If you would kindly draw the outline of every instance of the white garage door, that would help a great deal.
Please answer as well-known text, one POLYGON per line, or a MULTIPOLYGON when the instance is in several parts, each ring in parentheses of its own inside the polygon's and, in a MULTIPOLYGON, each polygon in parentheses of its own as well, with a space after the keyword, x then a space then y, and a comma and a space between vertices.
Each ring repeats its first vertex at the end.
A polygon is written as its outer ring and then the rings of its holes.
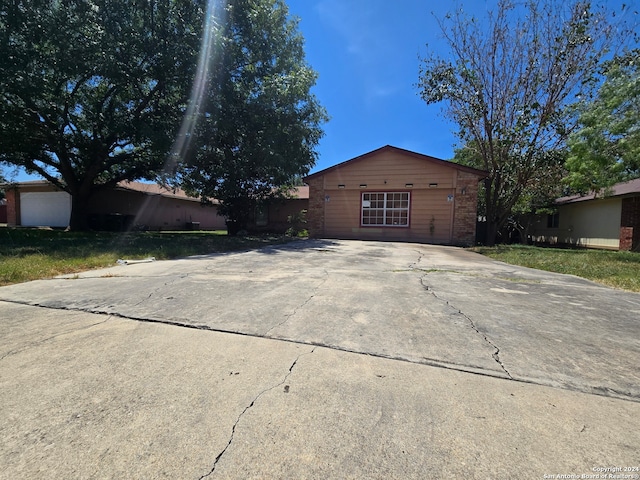
POLYGON ((65 192, 20 192, 20 207, 21 225, 26 226, 38 226, 67 227, 69 224, 71 209, 71 196, 65 192))

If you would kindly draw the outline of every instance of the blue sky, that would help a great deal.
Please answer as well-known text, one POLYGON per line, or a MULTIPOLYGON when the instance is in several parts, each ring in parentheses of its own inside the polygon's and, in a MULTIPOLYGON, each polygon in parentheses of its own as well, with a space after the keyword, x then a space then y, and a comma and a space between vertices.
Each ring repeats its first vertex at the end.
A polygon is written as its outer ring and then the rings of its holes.
MULTIPOLYGON (((319 159, 312 172, 320 170, 388 144, 445 159, 452 158, 455 141, 455 127, 443 118, 440 105, 428 106, 419 98, 417 86, 420 56, 427 54, 426 44, 446 54, 437 23, 431 12, 441 18, 453 7, 453 3, 416 0, 288 0, 290 13, 300 18, 299 29, 305 37, 307 61, 320 75, 313 91, 332 118, 325 126, 325 135, 318 148, 319 159)), ((474 0, 472 12, 481 14, 489 2, 474 0)))
MULTIPOLYGON (((452 159, 456 140, 456 126, 447 121, 441 113, 442 105, 427 106, 419 97, 417 86, 420 62, 418 57, 427 55, 427 47, 442 56, 448 56, 448 48, 442 39, 436 18, 441 19, 458 4, 467 12, 481 18, 496 6, 498 0, 470 0, 458 2, 426 0, 286 0, 291 14, 300 17, 299 29, 305 38, 307 61, 320 75, 313 91, 332 118, 325 126, 325 136, 318 147, 319 159, 312 173, 388 144, 445 159, 452 159)), ((637 1, 602 1, 609 7, 618 8, 622 3, 637 5, 637 1)))
MULTIPOLYGON (((313 91, 332 118, 324 127, 325 135, 318 147, 319 158, 311 173, 320 170, 388 144, 445 159, 451 159, 456 142, 456 126, 447 121, 441 113, 442 104, 427 106, 418 95, 419 56, 425 56, 428 48, 442 56, 448 56, 448 47, 442 39, 436 18, 442 18, 457 5, 469 13, 481 18, 496 7, 497 0, 463 0, 459 2, 427 0, 286 0, 291 14, 300 18, 299 29, 306 41, 305 49, 307 61, 320 75, 313 91)), ((623 3, 637 7, 639 0, 602 0, 608 7, 617 8, 623 3)), ((17 180, 31 179, 25 173, 18 175, 17 180)))

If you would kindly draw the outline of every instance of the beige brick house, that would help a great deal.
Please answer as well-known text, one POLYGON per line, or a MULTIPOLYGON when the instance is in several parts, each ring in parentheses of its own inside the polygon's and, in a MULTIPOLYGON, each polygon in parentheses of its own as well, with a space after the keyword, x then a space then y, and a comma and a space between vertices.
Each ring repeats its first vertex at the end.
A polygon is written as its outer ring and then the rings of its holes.
POLYGON ((386 146, 310 175, 304 179, 309 186, 308 230, 312 237, 403 241, 458 245, 472 245, 475 241, 478 181, 487 176, 486 172, 392 146, 386 146))

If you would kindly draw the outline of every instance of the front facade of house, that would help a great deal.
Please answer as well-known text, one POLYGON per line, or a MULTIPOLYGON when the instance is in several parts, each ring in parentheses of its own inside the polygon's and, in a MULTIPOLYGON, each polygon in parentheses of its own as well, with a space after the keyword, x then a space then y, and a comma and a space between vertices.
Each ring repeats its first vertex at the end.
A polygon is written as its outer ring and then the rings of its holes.
POLYGON ((395 147, 386 146, 308 176, 304 180, 309 186, 308 230, 312 237, 400 241, 471 246, 475 241, 478 183, 487 173, 478 170, 395 147))
POLYGON ((609 195, 600 198, 593 194, 582 196, 565 197, 556 200, 557 213, 537 218, 532 231, 532 239, 537 243, 579 246, 583 247, 616 250, 640 250, 640 179, 615 185, 609 195))

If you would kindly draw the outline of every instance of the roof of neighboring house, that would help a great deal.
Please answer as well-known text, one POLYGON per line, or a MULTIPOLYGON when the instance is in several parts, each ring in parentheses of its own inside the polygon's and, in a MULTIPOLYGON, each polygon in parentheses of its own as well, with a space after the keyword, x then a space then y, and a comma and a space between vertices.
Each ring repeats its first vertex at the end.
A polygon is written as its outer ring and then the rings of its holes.
POLYGON ((32 181, 14 182, 8 182, 0 185, 4 188, 22 187, 35 186, 42 186, 53 185, 50 181, 44 180, 30 180, 32 181))
POLYGON ((349 164, 352 164, 369 158, 380 153, 388 151, 408 155, 420 160, 438 164, 476 175, 480 178, 484 178, 488 176, 488 172, 469 167, 450 161, 445 160, 411 151, 389 145, 387 145, 380 148, 343 162, 307 176, 304 181, 320 176, 349 164))
POLYGON ((577 195, 562 197, 555 200, 555 204, 565 204, 591 200, 598 198, 607 198, 633 194, 640 194, 640 178, 626 182, 620 183, 613 186, 610 191, 607 191, 604 195, 599 193, 592 192, 586 195, 577 195))
MULTIPOLYGON (((135 191, 151 195, 159 195, 167 197, 177 198, 189 200, 199 201, 199 198, 191 197, 186 194, 182 189, 176 189, 166 188, 157 184, 134 182, 120 182, 117 187, 135 191)), ((298 199, 309 199, 309 187, 305 185, 296 187, 293 188, 290 193, 291 198, 298 199)), ((219 203, 218 200, 213 199, 213 203, 219 203)))
POLYGON ((186 194, 183 189, 175 188, 169 188, 153 183, 132 182, 128 181, 123 181, 118 183, 116 188, 138 192, 150 195, 159 195, 165 197, 199 202, 201 200, 197 197, 193 197, 186 194))
MULTIPOLYGON (((162 186, 155 183, 150 183, 123 181, 118 183, 115 189, 120 189, 142 193, 148 195, 157 195, 165 197, 197 202, 200 202, 199 198, 187 195, 182 189, 177 188, 175 189, 162 186)), ((48 180, 36 180, 34 181, 29 181, 6 184, 6 186, 16 187, 43 186, 53 186, 48 180)), ((300 186, 294 188, 291 193, 292 198, 299 199, 309 199, 309 186, 300 186)), ((218 204, 218 200, 213 199, 211 203, 218 204)))
POLYGON ((297 199, 304 199, 308 200, 309 198, 309 186, 305 185, 304 186, 300 186, 294 187, 294 188, 291 192, 291 194, 292 198, 297 199))

